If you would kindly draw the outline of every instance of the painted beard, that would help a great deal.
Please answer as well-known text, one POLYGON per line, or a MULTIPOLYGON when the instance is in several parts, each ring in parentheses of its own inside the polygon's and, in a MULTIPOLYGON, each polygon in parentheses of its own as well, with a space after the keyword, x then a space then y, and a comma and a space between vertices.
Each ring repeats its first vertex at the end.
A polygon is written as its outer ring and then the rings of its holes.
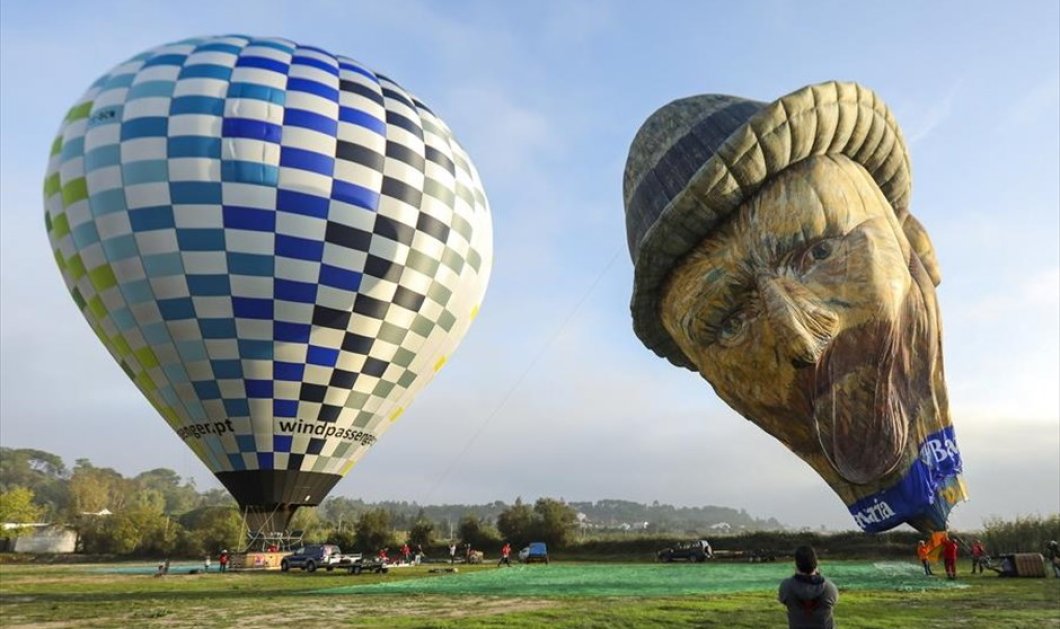
POLYGON ((910 433, 920 419, 921 409, 939 408, 932 373, 938 346, 937 330, 920 286, 914 281, 899 310, 897 319, 871 322, 840 334, 828 347, 814 368, 804 369, 797 379, 797 386, 805 401, 821 451, 841 478, 855 485, 866 485, 880 480, 901 467, 904 461, 917 455, 915 442, 910 451, 910 433))

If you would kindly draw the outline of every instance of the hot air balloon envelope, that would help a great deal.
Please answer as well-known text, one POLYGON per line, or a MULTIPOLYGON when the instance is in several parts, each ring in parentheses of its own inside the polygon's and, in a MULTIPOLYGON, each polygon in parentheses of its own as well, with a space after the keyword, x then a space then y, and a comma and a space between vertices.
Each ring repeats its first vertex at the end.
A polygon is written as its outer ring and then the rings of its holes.
POLYGON ((475 169, 446 126, 428 107, 393 81, 348 58, 283 39, 227 36, 192 39, 151 49, 104 73, 69 111, 54 142, 45 181, 46 226, 57 263, 76 304, 106 348, 171 427, 251 514, 279 513, 278 531, 296 506, 316 504, 365 453, 451 355, 476 313, 488 280, 492 253, 490 211, 475 169))

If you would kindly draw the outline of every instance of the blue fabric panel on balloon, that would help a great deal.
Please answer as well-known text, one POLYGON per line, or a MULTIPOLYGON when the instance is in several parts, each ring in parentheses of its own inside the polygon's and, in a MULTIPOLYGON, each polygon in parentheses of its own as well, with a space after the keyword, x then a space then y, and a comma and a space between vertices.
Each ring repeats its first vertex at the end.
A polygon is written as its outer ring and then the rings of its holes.
POLYGON ((187 275, 186 279, 191 296, 224 296, 230 294, 230 283, 228 274, 222 275, 187 275))
POLYGON ((173 204, 193 204, 212 205, 220 198, 221 188, 220 183, 188 181, 187 182, 173 181, 169 184, 170 195, 173 204))
POLYGON ((226 138, 240 138, 257 139, 273 143, 279 143, 282 135, 282 126, 261 121, 255 120, 235 118, 225 118, 222 128, 222 135, 226 138))
POLYGON ((118 212, 123 212, 127 210, 125 200, 124 191, 120 189, 109 189, 93 194, 89 197, 91 210, 94 216, 101 216, 107 214, 118 212))
POLYGON ((285 100, 285 91, 266 86, 250 83, 242 83, 236 82, 230 84, 227 96, 231 99, 241 98, 244 99, 259 100, 282 106, 285 100))
POLYGON ((307 128, 333 137, 338 133, 337 121, 325 116, 309 111, 297 109, 286 109, 284 113, 284 125, 307 128))
POLYGON ((287 280, 276 279, 274 283, 275 297, 278 299, 295 302, 311 303, 315 302, 317 285, 312 284, 287 280))
MULTIPOLYGON (((113 144, 93 149, 85 153, 84 158, 86 171, 90 172, 104 168, 120 164, 120 145, 113 144)), ((64 159, 67 158, 64 153, 64 159)), ((125 194, 119 190, 122 195, 125 194)), ((64 151, 66 148, 64 144, 64 151)))
POLYGON ((339 118, 342 121, 361 126, 382 136, 386 136, 386 123, 363 111, 351 108, 341 107, 339 118))
POLYGON ((243 374, 240 360, 211 360, 211 365, 214 375, 219 379, 233 379, 242 378, 243 374))
POLYGON ((223 400, 224 408, 228 417, 238 417, 247 416, 250 414, 248 401, 244 398, 239 398, 235 399, 227 399, 223 400))
POLYGON ((945 530, 947 516, 954 503, 947 498, 947 489, 959 482, 963 467, 953 427, 949 426, 938 432, 930 435, 920 444, 921 455, 895 485, 858 501, 847 507, 857 523, 866 532, 883 532, 910 520, 928 520, 939 530, 945 530))
POLYGON ((157 66, 166 65, 175 65, 179 66, 183 64, 187 57, 187 55, 175 54, 162 54, 160 55, 155 55, 148 58, 143 65, 144 69, 157 66))
POLYGON ((221 394, 217 382, 210 380, 212 381, 200 381, 192 383, 199 398, 203 400, 216 399, 221 399, 221 394))
POLYGON ((227 252, 226 256, 229 270, 231 274, 238 275, 271 277, 274 272, 274 260, 272 256, 241 253, 227 252))
POLYGON ((221 139, 198 136, 176 136, 167 138, 167 151, 169 159, 186 158, 208 158, 219 159, 221 155, 221 139))
POLYGON ((290 452, 292 444, 293 438, 287 435, 276 435, 273 439, 273 450, 276 452, 290 452))
POLYGON ((144 117, 128 120, 122 123, 121 136, 122 141, 140 138, 165 137, 168 130, 168 119, 164 117, 144 117))
POLYGON ((272 341, 238 339, 238 352, 240 357, 244 359, 265 360, 271 360, 274 355, 274 346, 272 341))
POLYGON ((179 253, 167 253, 145 256, 143 256, 142 260, 146 273, 150 277, 161 277, 183 274, 183 266, 179 253))
POLYGON ((280 189, 277 193, 276 204, 276 211, 293 213, 322 219, 327 217, 329 208, 328 199, 296 191, 280 189))
POLYGON ((274 338, 278 341, 297 343, 308 343, 310 334, 310 326, 305 324, 291 323, 280 321, 274 321, 274 338))
POLYGON ((128 213, 133 232, 140 232, 164 229, 173 229, 175 225, 172 208, 171 206, 157 206, 132 210, 128 213))
POLYGON ((126 259, 134 257, 139 254, 137 246, 134 238, 130 233, 116 238, 112 238, 102 241, 102 245, 109 261, 113 261, 126 259))
POLYGON ((258 319, 273 320, 273 301, 269 299, 248 298, 240 297, 233 297, 232 301, 234 313, 236 317, 251 319, 258 319))
POLYGON ((279 381, 301 381, 304 375, 305 365, 298 363, 293 363, 278 361, 273 364, 274 378, 279 381))
POLYGON ((279 177, 279 172, 276 167, 248 161, 235 161, 229 160, 223 162, 221 173, 223 182, 242 182, 254 184, 272 186, 277 184, 279 177))
MULTIPOLYGON (((274 211, 234 206, 223 206, 223 221, 226 228, 268 232, 274 232, 276 223, 274 211)), ((273 274, 270 267, 268 275, 273 274)), ((249 274, 247 273, 235 272, 239 274, 249 274)), ((268 263, 271 267, 271 258, 268 263)), ((252 276, 257 273, 248 273, 252 276)), ((229 265, 233 264, 229 259, 229 265)), ((242 255, 240 254, 228 254, 231 255, 242 255)))
POLYGON ((225 247, 224 231, 220 229, 176 229, 178 244, 183 251, 223 251, 225 247))
POLYGON ((331 199, 343 202, 373 211, 377 209, 379 202, 379 195, 371 191, 356 184, 335 179, 332 183, 331 199))
POLYGON ((167 160, 142 160, 133 162, 126 163, 123 168, 123 177, 125 185, 133 185, 142 183, 163 182, 168 181, 168 164, 167 160))
POLYGON ((175 298, 173 299, 162 299, 157 301, 158 308, 163 318, 169 320, 191 319, 195 318, 195 310, 193 302, 190 298, 175 298))
POLYGON ((273 382, 270 380, 246 380, 245 385, 248 398, 273 398, 273 382))
POLYGON ((322 259, 323 253, 323 243, 318 241, 280 234, 276 235, 276 255, 278 256, 318 262, 322 259))
POLYGON ((298 408, 298 400, 282 400, 278 399, 273 401, 273 412, 276 417, 296 417, 298 408))
POLYGON ((308 349, 307 359, 307 363, 325 366, 334 366, 338 356, 338 350, 314 346, 311 345, 308 349))
POLYGON ((204 79, 213 79, 225 81, 229 80, 232 70, 228 67, 209 64, 197 64, 184 67, 179 75, 179 79, 193 79, 197 78, 204 79))

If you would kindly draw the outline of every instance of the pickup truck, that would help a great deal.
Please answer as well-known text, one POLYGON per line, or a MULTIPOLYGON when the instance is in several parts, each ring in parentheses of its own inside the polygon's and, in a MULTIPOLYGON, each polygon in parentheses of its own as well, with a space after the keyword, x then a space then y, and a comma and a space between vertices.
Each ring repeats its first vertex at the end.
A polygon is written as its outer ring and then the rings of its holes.
POLYGON ((710 558, 713 558, 713 552, 709 543, 705 540, 696 540, 689 542, 681 542, 657 552, 657 560, 665 562, 671 562, 677 560, 683 560, 699 562, 703 562, 710 558))

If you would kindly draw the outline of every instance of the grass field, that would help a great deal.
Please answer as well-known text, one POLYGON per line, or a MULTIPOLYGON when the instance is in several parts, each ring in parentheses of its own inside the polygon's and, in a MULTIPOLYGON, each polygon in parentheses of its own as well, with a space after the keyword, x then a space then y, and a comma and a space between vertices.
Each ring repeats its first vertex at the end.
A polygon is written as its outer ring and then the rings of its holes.
MULTIPOLYGON (((147 574, 153 568, 146 564, 44 566, 0 564, 0 627, 284 627, 288 626, 431 627, 775 627, 786 626, 784 610, 775 600, 776 583, 790 572, 786 564, 726 564, 687 565, 555 563, 499 569, 490 566, 459 566, 459 573, 430 573, 431 565, 392 569, 389 574, 352 576, 344 573, 270 573, 188 574, 188 569, 176 563, 171 574, 161 579, 147 574)), ((913 627, 1060 627, 1060 579, 1002 579, 992 575, 964 575, 956 582, 922 576, 914 563, 830 561, 822 569, 841 589, 836 614, 838 626, 887 629, 913 627)))

